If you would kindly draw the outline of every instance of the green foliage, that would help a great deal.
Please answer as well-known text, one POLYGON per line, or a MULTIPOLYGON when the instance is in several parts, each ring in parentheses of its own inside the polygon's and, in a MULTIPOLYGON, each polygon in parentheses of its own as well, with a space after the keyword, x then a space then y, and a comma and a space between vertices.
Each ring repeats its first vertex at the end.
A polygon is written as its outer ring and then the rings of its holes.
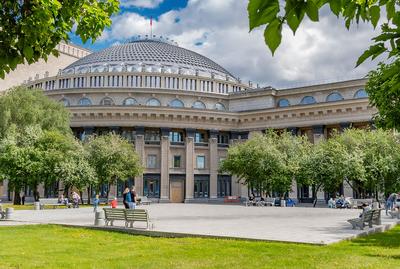
POLYGON ((10 0, 0 1, 0 38, 1 42, 0 51, 0 78, 4 78, 5 74, 15 69, 17 65, 25 62, 30 64, 37 61, 42 58, 47 61, 48 55, 52 54, 57 56, 59 52, 54 47, 62 41, 69 41, 69 33, 75 29, 75 33, 85 42, 90 39, 94 40, 100 36, 104 28, 110 26, 112 22, 110 16, 119 10, 119 0, 33 0, 24 0, 20 1, 10 0))
POLYGON ((70 133, 69 120, 69 113, 63 105, 45 96, 42 90, 34 89, 29 89, 25 87, 15 87, 5 92, 5 94, 0 96, 0 139, 5 136, 6 132, 11 128, 15 128, 17 132, 22 131, 28 126, 33 126, 38 125, 43 130, 58 130, 63 133, 70 133))
POLYGON ((375 121, 377 125, 384 128, 400 130, 400 59, 399 59, 390 64, 380 64, 377 70, 370 72, 368 76, 369 79, 366 88, 366 90, 369 96, 370 103, 379 110, 379 114, 375 115, 375 121))
POLYGON ((399 6, 399 2, 395 0, 382 0, 378 1, 356 0, 288 0, 284 1, 284 11, 279 6, 279 1, 275 0, 249 0, 248 6, 249 22, 250 31, 257 27, 265 25, 265 41, 273 54, 281 42, 282 37, 281 33, 283 24, 288 24, 294 35, 303 20, 305 15, 312 21, 316 22, 319 21, 319 9, 326 5, 329 5, 331 12, 337 16, 343 18, 345 22, 345 27, 349 29, 352 23, 358 24, 360 20, 370 22, 375 29, 381 16, 381 9, 386 8, 386 21, 382 26, 382 33, 373 39, 376 45, 373 45, 361 55, 357 62, 357 66, 369 58, 375 58, 384 52, 389 52, 389 56, 399 56, 400 36, 400 11, 397 11, 399 6))
POLYGON ((250 187, 260 190, 266 193, 277 192, 282 195, 289 191, 291 187, 293 178, 299 169, 299 161, 302 155, 307 153, 310 144, 302 137, 296 137, 292 136, 288 133, 284 133, 280 136, 272 132, 269 132, 265 135, 256 135, 251 139, 243 143, 236 144, 228 149, 228 156, 221 164, 220 170, 223 172, 228 172, 235 175, 250 187))
POLYGON ((110 185, 115 184, 117 180, 126 180, 130 177, 136 176, 142 173, 143 169, 140 162, 139 157, 129 142, 117 135, 113 134, 109 134, 96 137, 91 137, 86 145, 86 151, 87 149, 90 164, 94 169, 97 179, 98 185, 106 184, 110 185))

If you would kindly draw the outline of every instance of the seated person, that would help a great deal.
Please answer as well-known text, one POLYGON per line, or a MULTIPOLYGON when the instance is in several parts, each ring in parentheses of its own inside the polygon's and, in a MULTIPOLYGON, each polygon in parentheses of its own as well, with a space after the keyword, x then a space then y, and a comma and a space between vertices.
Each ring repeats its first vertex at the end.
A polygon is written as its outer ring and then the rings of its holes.
POLYGON ((335 202, 335 200, 331 197, 328 202, 328 208, 335 208, 336 207, 335 202))
POLYGON ((362 205, 362 213, 360 215, 360 219, 366 212, 371 210, 371 208, 368 204, 364 203, 362 205))

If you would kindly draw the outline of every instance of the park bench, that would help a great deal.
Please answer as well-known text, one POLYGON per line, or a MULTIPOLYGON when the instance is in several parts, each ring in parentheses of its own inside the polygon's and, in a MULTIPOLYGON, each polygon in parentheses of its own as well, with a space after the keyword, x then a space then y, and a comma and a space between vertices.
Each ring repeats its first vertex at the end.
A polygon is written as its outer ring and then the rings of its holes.
POLYGON ((351 203, 352 208, 357 208, 361 209, 363 204, 365 203, 366 204, 371 205, 373 200, 374 199, 351 199, 352 203, 352 205, 351 203))
POLYGON ((134 222, 146 222, 146 227, 148 230, 149 226, 149 219, 147 210, 143 209, 126 209, 125 212, 125 227, 128 228, 128 224, 130 228, 134 228, 133 227, 134 222))
POLYGON ((5 219, 6 215, 5 210, 4 212, 3 207, 0 203, 0 220, 5 219))
POLYGON ((108 226, 108 225, 113 226, 113 222, 116 220, 125 221, 125 227, 128 228, 128 226, 133 227, 134 222, 146 222, 146 227, 148 230, 149 226, 149 218, 147 210, 143 209, 130 209, 108 208, 103 208, 103 209, 105 213, 105 225, 108 226))
POLYGON ((47 204, 47 206, 51 206, 55 209, 60 207, 64 207, 69 208, 71 207, 71 203, 66 203, 68 204, 62 203, 58 203, 58 198, 41 198, 39 201, 41 211, 47 204))
POLYGON ((392 218, 396 218, 400 219, 400 210, 394 210, 392 211, 393 210, 389 211, 388 212, 392 218))
POLYGON ((361 217, 353 219, 349 219, 348 221, 353 227, 353 229, 357 229, 355 228, 358 227, 362 230, 364 229, 366 222, 371 229, 372 227, 372 225, 381 225, 381 209, 374 209, 372 210, 366 211, 361 217))
POLYGON ((105 213, 105 225, 107 226, 110 224, 112 227, 114 221, 117 220, 125 221, 125 209, 113 208, 103 208, 103 209, 105 213))
POLYGON ((145 205, 149 205, 153 202, 150 200, 149 200, 147 196, 142 196, 144 197, 140 197, 140 204, 145 205))
POLYGON ((224 203, 236 203, 240 202, 240 197, 238 196, 225 196, 224 199, 224 203))

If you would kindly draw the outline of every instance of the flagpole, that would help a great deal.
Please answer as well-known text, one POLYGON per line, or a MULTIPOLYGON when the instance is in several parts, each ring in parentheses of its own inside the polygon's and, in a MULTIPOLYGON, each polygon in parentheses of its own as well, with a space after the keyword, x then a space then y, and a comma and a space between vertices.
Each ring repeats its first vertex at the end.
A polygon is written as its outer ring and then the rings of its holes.
POLYGON ((152 30, 152 15, 150 18, 150 28, 151 32, 150 39, 154 38, 153 37, 152 30))

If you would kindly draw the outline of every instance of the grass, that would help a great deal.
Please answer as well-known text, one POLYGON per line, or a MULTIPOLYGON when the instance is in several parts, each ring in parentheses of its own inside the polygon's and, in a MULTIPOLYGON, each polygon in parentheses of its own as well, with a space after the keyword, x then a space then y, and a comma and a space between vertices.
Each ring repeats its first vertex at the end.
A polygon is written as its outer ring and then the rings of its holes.
POLYGON ((0 227, 0 268, 130 268, 235 268, 294 268, 298 269, 329 268, 355 268, 391 269, 400 268, 400 225, 389 231, 350 241, 345 241, 327 246, 235 240, 195 238, 156 238, 131 235, 122 233, 75 228, 69 228, 53 225, 0 227))

